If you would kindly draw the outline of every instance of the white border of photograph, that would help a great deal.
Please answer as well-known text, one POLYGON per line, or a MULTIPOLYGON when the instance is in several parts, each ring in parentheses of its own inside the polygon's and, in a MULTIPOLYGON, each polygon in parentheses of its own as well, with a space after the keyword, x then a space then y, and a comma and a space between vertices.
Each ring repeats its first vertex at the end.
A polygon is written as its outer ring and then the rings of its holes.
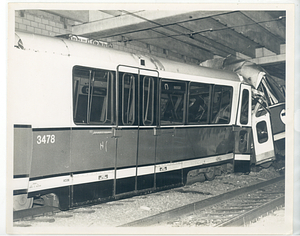
MULTIPOLYGON (((286 83, 287 93, 286 102, 287 106, 286 147, 286 157, 290 157, 286 162, 286 190, 285 203, 286 223, 283 227, 275 225, 271 228, 261 228, 257 229, 240 227, 234 228, 185 228, 149 227, 145 233, 145 229, 131 228, 75 228, 21 228, 13 227, 12 212, 6 209, 12 209, 12 193, 8 192, 1 194, 0 202, 3 207, 4 217, 1 213, 1 228, 6 221, 5 229, 0 232, 6 234, 75 234, 106 234, 168 234, 239 234, 293 234, 293 217, 295 212, 299 220, 299 209, 294 206, 300 207, 298 203, 294 204, 294 196, 299 199, 299 191, 294 190, 294 181, 299 181, 299 159, 294 162, 294 143, 294 95, 300 100, 299 92, 294 94, 295 89, 295 85, 299 86, 299 82, 294 83, 294 72, 296 68, 299 77, 299 32, 295 43, 295 25, 299 20, 299 14, 297 17, 298 21, 295 20, 295 10, 299 11, 299 1, 297 6, 288 1, 283 4, 278 1, 254 1, 250 4, 243 1, 235 1, 231 4, 221 0, 218 4, 202 3, 205 1, 192 1, 188 2, 163 4, 158 2, 152 3, 115 2, 110 4, 102 3, 75 3, 77 1, 61 3, 53 3, 46 1, 41 2, 29 3, 18 1, 20 3, 7 2, 1 11, 6 11, 2 14, 8 18, 2 20, 7 23, 2 30, 2 32, 8 32, 2 43, 8 47, 8 54, 3 53, 7 56, 3 65, 6 65, 6 59, 10 60, 9 55, 9 49, 14 41, 14 11, 20 9, 28 8, 29 9, 55 9, 82 10, 102 8, 103 9, 135 9, 133 8, 152 10, 158 9, 177 10, 177 9, 222 10, 286 10, 286 30, 287 34, 286 43, 286 83), (295 69, 295 55, 298 65, 295 69), (294 170, 296 170, 296 178, 294 170)), ((0 186, 4 190, 11 185, 12 169, 12 134, 8 133, 1 144, 1 148, 4 144, 6 139, 6 170, 2 171, 0 186)), ((296 107, 297 120, 300 119, 300 114, 299 103, 296 107)), ((2 82, 6 84, 6 74, 2 74, 2 82)), ((296 133, 299 137, 300 128, 296 124, 297 129, 296 133)), ((6 99, 4 97, 5 91, 1 94, 2 101, 6 99)), ((4 104, 4 114, 6 114, 6 103, 4 104)), ((299 143, 296 143, 295 148, 298 150, 299 143)), ((7 52, 6 46, 2 52, 7 52)), ((297 29, 299 30, 299 24, 297 23, 297 29)), ((300 152, 296 152, 298 158, 300 152)), ((9 111, 9 104, 7 104, 7 108, 9 111)), ((14 91, 7 91, 8 94, 14 91)), ((6 122, 1 120, 3 125, 6 122)), ((6 131, 6 126, 2 129, 6 131)), ((4 163, 1 168, 5 168, 4 163)), ((6 71, 5 67, 2 71, 6 71)), ((299 186, 298 182, 295 186, 299 186)))

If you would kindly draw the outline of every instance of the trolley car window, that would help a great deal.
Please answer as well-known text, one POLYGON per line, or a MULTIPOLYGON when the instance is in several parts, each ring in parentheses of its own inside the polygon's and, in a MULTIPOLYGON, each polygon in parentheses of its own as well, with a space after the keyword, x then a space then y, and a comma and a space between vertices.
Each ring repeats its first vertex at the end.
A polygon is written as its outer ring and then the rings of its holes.
POLYGON ((184 122, 184 115, 186 87, 186 83, 182 82, 168 81, 162 81, 161 84, 160 108, 160 120, 162 125, 175 124, 183 124, 184 122))
POLYGON ((260 143, 264 143, 268 141, 268 136, 267 125, 265 121, 261 121, 256 124, 257 134, 258 142, 260 143))
POLYGON ((112 116, 113 108, 113 72, 102 70, 75 66, 73 70, 73 85, 74 117, 74 122, 77 124, 113 124, 113 114, 112 116))
POLYGON ((209 112, 209 108, 211 89, 212 86, 207 84, 195 83, 191 82, 189 88, 188 110, 188 123, 191 124, 207 124, 209 116, 208 117, 209 112))
POLYGON ((136 110, 135 106, 136 90, 135 85, 136 87, 136 80, 135 75, 128 73, 124 73, 122 76, 122 96, 121 94, 122 102, 122 119, 123 125, 133 125, 135 121, 135 119, 136 113, 135 115, 136 110))
POLYGON ((245 89, 244 91, 243 89, 242 99, 241 110, 240 123, 246 125, 244 124, 248 124, 249 107, 249 91, 245 89))
POLYGON ((214 88, 212 100, 212 108, 211 119, 211 123, 220 124, 227 124, 230 122, 231 108, 232 97, 233 89, 232 87, 226 86, 215 85, 214 88))
POLYGON ((143 101, 142 106, 143 106, 142 110, 143 114, 143 123, 145 126, 148 125, 152 125, 154 121, 154 80, 152 77, 144 76, 143 79, 143 98, 142 96, 143 101))

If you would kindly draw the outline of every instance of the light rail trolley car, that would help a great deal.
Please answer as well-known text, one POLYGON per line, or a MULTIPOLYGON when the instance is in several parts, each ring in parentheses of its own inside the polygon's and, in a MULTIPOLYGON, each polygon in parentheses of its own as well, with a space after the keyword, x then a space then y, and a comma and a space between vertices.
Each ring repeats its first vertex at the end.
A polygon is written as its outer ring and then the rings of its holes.
POLYGON ((13 164, 13 188, 14 210, 20 210, 32 207, 33 200, 39 198, 54 204, 65 210, 82 205, 111 200, 137 194, 160 190, 185 184, 188 172, 194 169, 204 168, 206 176, 210 178, 211 169, 215 166, 233 162, 234 171, 249 171, 250 163, 251 146, 254 146, 256 157, 260 163, 274 158, 273 136, 268 111, 255 118, 257 133, 252 133, 252 87, 243 80, 242 76, 235 73, 176 62, 161 58, 117 51, 110 48, 81 43, 61 38, 53 38, 17 32, 9 72, 9 87, 12 93, 7 97, 11 116, 11 129, 14 135, 13 164))

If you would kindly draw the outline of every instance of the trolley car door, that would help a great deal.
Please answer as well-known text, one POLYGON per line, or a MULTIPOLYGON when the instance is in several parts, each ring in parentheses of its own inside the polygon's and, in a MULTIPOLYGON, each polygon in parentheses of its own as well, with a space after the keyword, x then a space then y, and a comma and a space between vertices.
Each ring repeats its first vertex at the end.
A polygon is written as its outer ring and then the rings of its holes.
POLYGON ((155 152, 156 138, 157 140, 156 131, 157 126, 156 121, 156 107, 157 89, 158 79, 159 75, 157 71, 147 70, 139 70, 139 116, 140 114, 139 123, 138 144, 137 167, 137 190, 141 190, 150 189, 154 188, 155 171, 154 170, 155 156, 156 150, 155 152))
POLYGON ((237 127, 235 127, 235 144, 234 155, 235 153, 234 160, 234 171, 239 172, 239 171, 244 172, 250 172, 250 158, 251 146, 250 142, 251 138, 251 87, 245 84, 241 84, 238 113, 237 118, 237 127))
POLYGON ((254 113, 252 115, 252 122, 253 140, 255 155, 255 164, 257 165, 274 160, 275 158, 274 146, 273 139, 270 116, 269 112, 262 107, 261 105, 257 104, 256 107, 260 106, 260 109, 255 109, 254 113))
POLYGON ((115 195, 117 195, 135 191, 136 187, 136 163, 137 153, 138 131, 138 106, 137 108, 138 100, 138 68, 120 65, 117 69, 118 76, 117 81, 117 120, 118 126, 116 129, 115 137, 117 142, 115 166, 115 185, 114 189, 115 195))
POLYGON ((154 188, 154 172, 156 136, 154 131, 156 127, 155 109, 155 105, 157 89, 156 88, 157 84, 158 72, 149 70, 126 66, 118 66, 119 83, 118 106, 119 109, 117 135, 116 176, 115 194, 117 195, 138 190, 142 190, 154 188))

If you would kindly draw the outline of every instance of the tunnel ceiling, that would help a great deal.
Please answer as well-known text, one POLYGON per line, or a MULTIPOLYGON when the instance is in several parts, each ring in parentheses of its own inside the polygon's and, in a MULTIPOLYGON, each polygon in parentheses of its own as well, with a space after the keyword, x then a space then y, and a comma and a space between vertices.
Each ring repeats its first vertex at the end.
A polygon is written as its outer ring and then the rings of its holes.
POLYGON ((225 58, 231 55, 252 60, 263 67, 271 74, 281 79, 285 79, 285 55, 286 33, 286 11, 160 11, 140 10, 136 11, 118 10, 70 11, 62 10, 48 11, 49 12, 70 19, 75 20, 76 24, 72 26, 72 34, 87 37, 104 41, 113 41, 133 43, 140 42, 159 47, 187 57, 193 58, 201 62, 215 58, 221 57, 225 58))

